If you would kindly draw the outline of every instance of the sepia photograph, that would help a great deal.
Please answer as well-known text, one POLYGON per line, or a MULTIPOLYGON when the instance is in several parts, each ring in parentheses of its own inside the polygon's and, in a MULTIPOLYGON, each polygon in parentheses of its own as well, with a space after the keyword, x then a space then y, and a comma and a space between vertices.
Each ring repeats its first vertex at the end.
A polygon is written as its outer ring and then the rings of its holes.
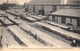
POLYGON ((80 0, 0 0, 0 49, 5 49, 3 50, 7 49, 11 50, 12 49, 19 50, 24 49, 22 50, 27 49, 25 50, 30 49, 42 49, 44 51, 44 49, 54 49, 52 50, 57 49, 75 49, 73 48, 78 49, 76 48, 80 49, 80 0))

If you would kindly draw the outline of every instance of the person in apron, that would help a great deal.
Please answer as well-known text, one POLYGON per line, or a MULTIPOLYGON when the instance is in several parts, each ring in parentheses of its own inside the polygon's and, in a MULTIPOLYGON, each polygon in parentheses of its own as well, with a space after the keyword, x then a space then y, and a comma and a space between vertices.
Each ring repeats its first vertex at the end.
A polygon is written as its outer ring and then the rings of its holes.
POLYGON ((74 27, 73 29, 73 24, 69 23, 67 24, 69 27, 70 31, 73 31, 74 27))
POLYGON ((70 25, 70 31, 73 31, 73 27, 74 26, 70 25))
POLYGON ((77 46, 76 41, 77 40, 73 39, 71 44, 74 48, 75 47, 77 46))

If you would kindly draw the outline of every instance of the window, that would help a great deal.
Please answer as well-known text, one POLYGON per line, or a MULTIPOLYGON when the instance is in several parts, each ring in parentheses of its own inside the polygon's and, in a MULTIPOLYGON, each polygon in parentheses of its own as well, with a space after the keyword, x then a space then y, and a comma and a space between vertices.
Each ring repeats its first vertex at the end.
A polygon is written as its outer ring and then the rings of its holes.
POLYGON ((33 11, 35 14, 35 4, 33 7, 33 11))
POLYGON ((66 17, 62 17, 62 21, 61 22, 65 24, 66 19, 64 18, 66 17))
POLYGON ((51 16, 53 17, 52 20, 53 21, 55 21, 55 16, 51 16))
POLYGON ((59 17, 55 16, 55 22, 58 22, 58 18, 59 17))
POLYGON ((80 27, 80 18, 78 19, 77 20, 77 26, 80 27))

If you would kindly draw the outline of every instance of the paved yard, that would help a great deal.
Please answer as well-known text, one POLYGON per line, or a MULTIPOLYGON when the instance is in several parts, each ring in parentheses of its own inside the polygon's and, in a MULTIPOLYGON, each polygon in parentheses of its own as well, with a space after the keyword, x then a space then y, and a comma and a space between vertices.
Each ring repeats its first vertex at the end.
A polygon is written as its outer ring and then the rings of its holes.
MULTIPOLYGON (((18 22, 23 24, 27 24, 30 25, 32 27, 36 28, 36 29, 40 30, 41 32, 43 32, 49 35, 49 36, 52 36, 53 38, 56 38, 56 39, 60 40, 66 43, 70 44, 71 42, 69 40, 67 40, 62 37, 56 34, 53 33, 46 30, 37 26, 36 25, 34 22, 32 23, 26 20, 24 20, 19 18, 18 19, 15 19, 18 22)), ((11 15, 10 16, 15 18, 15 16, 11 15)), ((14 19, 13 20, 14 20, 14 19)))
MULTIPOLYGON (((18 19, 15 19, 16 18, 16 16, 13 16, 14 15, 8 14, 10 20, 10 19, 18 23, 21 25, 21 24, 28 24, 30 26, 48 35, 48 36, 51 36, 52 38, 55 38, 63 42, 68 44, 71 44, 71 41, 67 40, 66 39, 54 33, 50 32, 42 28, 38 27, 38 26, 36 26, 36 24, 34 22, 30 22, 26 20, 21 19, 19 17, 17 17, 18 19)), ((38 43, 34 43, 35 45, 41 44, 41 43, 38 42, 38 43)), ((7 35, 5 34, 6 37, 8 38, 10 38, 10 37, 7 37, 7 36, 11 36, 11 35, 7 35)), ((4 40, 6 40, 5 37, 3 35, 4 39, 2 39, 4 43, 4 40)), ((6 18, 6 20, 5 23, 9 23, 6 18)), ((34 41, 31 41, 31 39, 30 40, 31 42, 34 42, 34 41)), ((12 37, 11 38, 14 40, 12 37)), ((3 32, 6 33, 6 32, 3 32)), ((10 39, 7 39, 10 40, 10 39)), ((17 43, 17 42, 14 42, 17 43)), ((14 43, 13 44, 14 45, 14 43)), ((42 45, 44 45, 42 44, 42 45)), ((1 24, 1 23, 0 23, 1 24)), ((0 28, 1 29, 1 28, 0 28)), ((27 38, 27 37, 26 37, 27 38)), ((29 39, 28 39, 29 40, 29 39)), ((11 42, 11 41, 10 41, 11 42)), ((37 42, 37 41, 36 41, 37 42)))

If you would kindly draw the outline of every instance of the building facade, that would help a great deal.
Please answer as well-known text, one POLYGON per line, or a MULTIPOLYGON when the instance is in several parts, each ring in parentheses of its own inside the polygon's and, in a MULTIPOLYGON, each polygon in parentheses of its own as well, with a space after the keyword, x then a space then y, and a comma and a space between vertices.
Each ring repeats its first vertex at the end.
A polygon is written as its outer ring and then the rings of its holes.
POLYGON ((70 24, 73 28, 73 30, 80 30, 80 22, 79 24, 80 18, 80 3, 79 5, 80 1, 79 3, 80 0, 68 0, 66 5, 63 5, 63 9, 61 9, 57 11, 50 14, 49 13, 50 17, 49 15, 48 20, 52 15, 53 17, 52 18, 53 20, 52 21, 63 24, 67 25, 70 24), (77 4, 77 2, 78 2, 78 3, 77 4), (74 5, 74 3, 75 3, 75 4, 74 5))
POLYGON ((66 25, 70 24, 73 28, 75 30, 80 30, 80 22, 79 24, 80 18, 80 13, 79 15, 80 9, 80 0, 34 0, 30 1, 30 2, 25 4, 26 8, 27 8, 27 12, 32 13, 34 13, 38 15, 39 14, 43 15, 48 16, 48 20, 51 21, 55 21, 53 22, 60 23, 66 25))
POLYGON ((27 10, 28 8, 28 12, 38 14, 44 15, 48 15, 49 13, 54 12, 57 10, 61 9, 61 6, 59 5, 63 4, 62 1, 64 0, 33 0, 28 3, 25 3, 25 6, 27 10))

